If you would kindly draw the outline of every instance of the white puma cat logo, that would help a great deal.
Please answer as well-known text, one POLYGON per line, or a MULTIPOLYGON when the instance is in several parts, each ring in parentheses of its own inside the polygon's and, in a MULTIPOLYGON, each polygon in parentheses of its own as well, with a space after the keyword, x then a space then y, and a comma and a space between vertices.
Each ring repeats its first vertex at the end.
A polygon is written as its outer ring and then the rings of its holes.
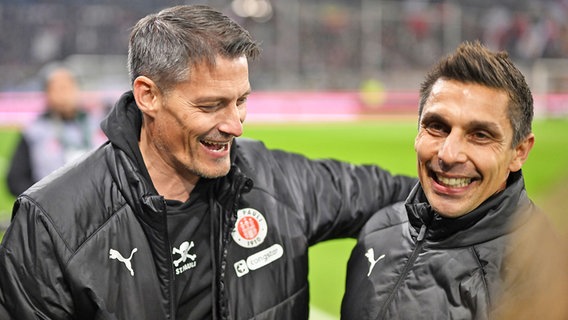
POLYGON ((380 260, 385 257, 385 254, 381 255, 380 257, 375 260, 374 257, 374 250, 373 248, 369 248, 365 255, 369 261, 370 263, 370 267, 367 276, 371 276, 370 275, 376 263, 380 260))
POLYGON ((137 252, 137 248, 134 248, 131 253, 128 259, 124 258, 118 251, 111 248, 109 251, 109 258, 111 259, 115 259, 119 261, 124 263, 126 267, 130 272, 131 276, 134 276, 134 272, 132 268, 131 261, 132 258, 134 253, 137 252))

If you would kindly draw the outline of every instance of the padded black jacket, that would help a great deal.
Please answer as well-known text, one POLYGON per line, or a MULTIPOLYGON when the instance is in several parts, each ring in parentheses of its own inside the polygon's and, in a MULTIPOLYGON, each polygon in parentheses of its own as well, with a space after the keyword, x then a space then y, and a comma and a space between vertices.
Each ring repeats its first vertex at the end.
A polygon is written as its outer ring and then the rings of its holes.
MULTIPOLYGON (((102 125, 110 141, 81 160, 56 172, 32 187, 17 199, 13 213, 13 220, 0 247, 0 302, 15 319, 175 319, 174 270, 172 252, 167 233, 165 200, 156 192, 145 167, 137 144, 142 118, 130 92, 123 95, 102 125)), ((229 174, 214 181, 214 190, 208 198, 212 220, 211 240, 214 274, 212 309, 215 319, 308 319, 308 246, 327 239, 355 236, 367 219, 381 207, 403 200, 409 193, 416 180, 408 177, 394 176, 375 166, 357 166, 332 160, 312 161, 300 155, 266 149, 262 143, 240 138, 232 150, 233 164, 229 174), (242 227, 257 225, 252 234, 234 229, 238 219, 247 218, 242 227)))
POLYGON ((507 255, 514 254, 520 250, 513 241, 508 241, 516 234, 523 231, 531 220, 543 215, 527 197, 521 171, 510 174, 507 188, 488 199, 472 212, 455 219, 443 218, 433 211, 426 201, 422 190, 418 184, 406 201, 381 210, 369 220, 360 233, 357 244, 352 253, 348 265, 347 283, 341 311, 342 319, 488 319, 496 302, 508 284, 504 283, 507 273, 515 272, 513 267, 505 263, 507 255))

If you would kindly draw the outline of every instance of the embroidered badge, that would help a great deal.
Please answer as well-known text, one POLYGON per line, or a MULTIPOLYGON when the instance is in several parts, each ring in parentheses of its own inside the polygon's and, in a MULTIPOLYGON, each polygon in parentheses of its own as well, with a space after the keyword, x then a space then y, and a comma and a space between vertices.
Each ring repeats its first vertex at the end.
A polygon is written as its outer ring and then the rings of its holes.
POLYGON ((247 248, 253 248, 263 243, 267 234, 267 224, 263 215, 258 211, 252 208, 247 208, 237 211, 237 219, 234 230, 232 232, 232 236, 235 242, 241 246, 247 248))

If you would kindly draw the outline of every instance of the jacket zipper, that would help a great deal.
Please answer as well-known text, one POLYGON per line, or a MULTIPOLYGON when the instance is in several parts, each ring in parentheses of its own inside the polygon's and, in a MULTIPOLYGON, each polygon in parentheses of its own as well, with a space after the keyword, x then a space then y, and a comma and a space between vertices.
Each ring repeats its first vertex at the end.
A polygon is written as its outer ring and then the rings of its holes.
POLYGON ((221 307, 218 313, 220 319, 230 319, 231 317, 229 313, 229 306, 230 302, 226 295, 225 282, 224 284, 225 273, 227 272, 226 259, 228 254, 227 249, 230 239, 230 234, 234 226, 238 209, 238 205, 244 189, 245 190, 248 178, 242 176, 238 176, 238 181, 234 182, 236 186, 233 201, 231 204, 230 213, 227 217, 228 221, 221 220, 220 225, 221 236, 220 247, 220 260, 218 284, 220 288, 218 293, 219 295, 219 306, 221 307), (231 221, 231 219, 235 219, 235 221, 231 221))
POLYGON ((169 295, 170 295, 169 299, 170 303, 169 302, 170 308, 170 319, 175 319, 177 310, 176 301, 174 297, 175 287, 175 274, 173 266, 173 258, 171 254, 171 250, 172 246, 171 247, 170 239, 167 226, 167 205, 166 201, 163 196, 161 199, 163 203, 164 209, 162 213, 163 215, 164 223, 166 231, 165 235, 168 251, 168 259, 169 267, 168 269, 170 274, 169 295))
POLYGON ((423 242, 427 229, 426 224, 423 224, 420 229, 419 233, 417 237, 417 243, 410 257, 396 283, 394 287, 389 296, 385 302, 377 319, 384 319, 386 313, 389 306, 407 274, 410 270, 414 264, 425 243, 424 240, 423 242))

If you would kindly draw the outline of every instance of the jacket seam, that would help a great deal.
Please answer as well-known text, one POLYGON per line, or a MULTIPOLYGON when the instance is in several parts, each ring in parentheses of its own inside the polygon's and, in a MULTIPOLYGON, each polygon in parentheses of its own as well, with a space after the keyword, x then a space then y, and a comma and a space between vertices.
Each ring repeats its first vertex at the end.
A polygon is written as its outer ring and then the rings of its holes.
POLYGON ((60 241, 64 244, 66 248, 69 252, 74 252, 71 249, 70 245, 65 240, 62 236, 58 229, 58 228, 55 227, 55 224, 51 217, 43 207, 37 202, 34 199, 27 195, 22 195, 22 199, 23 198, 27 199, 30 203, 32 203, 35 208, 40 211, 41 216, 43 216, 49 224, 49 227, 51 227, 57 235, 60 241))
POLYGON ((288 304, 289 302, 294 300, 306 290, 308 290, 307 285, 305 285, 297 291, 292 294, 287 296, 287 298, 275 305, 265 310, 258 313, 252 318, 250 319, 255 319, 261 317, 265 314, 269 313, 275 309, 279 308, 280 306, 288 304))
POLYGON ((482 263, 481 262, 480 255, 475 245, 471 246, 471 250, 475 260, 481 271, 481 278, 485 292, 487 293, 486 297, 486 301, 489 306, 491 301, 489 289, 486 277, 487 273, 482 263))
POLYGON ((43 217, 45 217, 46 221, 49 222, 49 227, 53 229, 54 232, 62 243, 64 244, 66 249, 71 253, 68 259, 64 260, 64 264, 66 268, 69 263, 74 257, 89 240, 94 236, 105 226, 113 219, 115 219, 117 212, 121 211, 126 205, 126 203, 121 206, 118 210, 114 211, 108 219, 97 228, 83 241, 80 244, 74 251, 67 241, 66 241, 59 231, 59 229, 55 227, 55 224, 52 218, 44 208, 37 202, 32 198, 27 195, 22 195, 22 198, 24 198, 31 202, 40 212, 43 217))
MULTIPOLYGON (((277 202, 279 206, 283 206, 285 208, 289 211, 305 221, 305 227, 304 234, 308 234, 309 230, 311 230, 311 220, 307 216, 307 214, 301 214, 297 207, 291 206, 289 202, 283 200, 274 193, 270 192, 267 188, 259 187, 255 184, 254 184, 251 190, 256 190, 265 194, 269 196, 277 202)), ((310 241, 310 237, 306 235, 305 239, 306 243, 310 246, 314 245, 318 241, 310 241)))
POLYGON ((284 205, 286 208, 298 213, 298 210, 294 207, 290 206, 290 204, 289 203, 284 201, 280 198, 274 193, 269 192, 266 188, 261 187, 257 187, 256 184, 252 187, 252 190, 257 190, 266 194, 273 198, 276 201, 280 204, 284 205))
POLYGON ((78 245, 75 251, 69 250, 74 253, 72 253, 65 263, 66 266, 74 257, 93 237, 99 233, 101 229, 111 222, 111 220, 117 219, 118 213, 128 205, 125 202, 120 208, 111 213, 110 217, 107 219, 98 227, 83 241, 78 245))

